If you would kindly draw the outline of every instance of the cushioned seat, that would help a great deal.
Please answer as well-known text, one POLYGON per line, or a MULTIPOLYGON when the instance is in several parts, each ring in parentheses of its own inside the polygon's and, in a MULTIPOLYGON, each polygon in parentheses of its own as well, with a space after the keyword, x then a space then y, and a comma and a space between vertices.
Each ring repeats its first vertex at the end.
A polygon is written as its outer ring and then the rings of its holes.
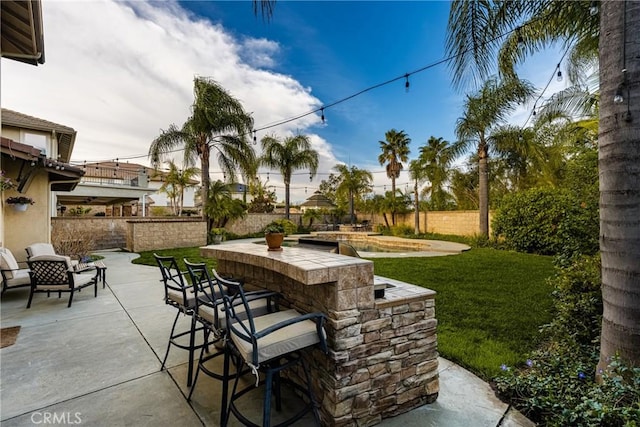
POLYGON ((94 286, 94 297, 97 297, 97 284, 98 278, 97 271, 95 275, 73 273, 74 272, 67 257, 56 255, 42 255, 31 257, 27 262, 30 270, 31 288, 27 308, 30 308, 34 293, 45 292, 49 295, 52 291, 60 293, 65 292, 70 292, 68 307, 72 305, 73 296, 75 292, 92 285, 94 286))
POLYGON ((24 249, 27 253, 27 258, 30 259, 34 257, 53 255, 63 256, 68 262, 73 268, 80 262, 77 260, 72 260, 69 256, 56 254, 55 250, 52 244, 48 243, 35 243, 28 246, 24 249))
POLYGON ((8 289, 23 287, 31 286, 31 280, 28 269, 20 269, 18 263, 10 250, 6 248, 0 248, 0 271, 2 278, 2 294, 8 289))
MULTIPOLYGON (((197 299, 197 304, 194 316, 203 326, 206 332, 205 337, 207 344, 213 344, 217 352, 205 354, 204 347, 201 352, 193 384, 187 400, 190 400, 196 384, 200 370, 214 379, 222 381, 222 397, 220 417, 220 424, 224 425, 226 418, 228 387, 228 381, 243 373, 239 371, 233 374, 229 374, 229 351, 226 338, 227 326, 226 306, 223 301, 223 297, 228 291, 227 287, 217 283, 211 278, 205 263, 192 263, 184 259, 197 299), (219 356, 224 356, 224 367, 222 373, 213 371, 207 366, 207 362, 219 356)), ((247 309, 251 311, 253 316, 258 317, 277 310, 276 293, 265 291, 248 292, 248 302, 246 306, 241 304, 234 306, 235 315, 239 318, 247 319, 247 309)))
MULTIPOLYGON (((214 276, 218 284, 226 286, 229 292, 223 294, 228 331, 233 346, 232 350, 240 357, 234 357, 237 372, 243 372, 243 367, 247 365, 256 376, 255 387, 264 383, 263 411, 262 426, 271 426, 271 407, 272 393, 275 394, 276 410, 281 411, 281 399, 280 386, 284 382, 308 400, 302 409, 287 420, 279 423, 278 426, 287 426, 299 420, 307 413, 312 412, 316 425, 320 425, 318 406, 313 393, 308 366, 301 351, 317 344, 327 353, 326 336, 323 326, 325 316, 321 313, 300 314, 294 309, 271 313, 255 318, 250 309, 250 303, 241 283, 222 278, 213 270, 214 276), (293 381, 289 377, 281 378, 280 373, 295 366, 301 364, 306 384, 302 385, 293 381), (246 317, 240 317, 238 308, 242 304, 245 308, 246 317), (260 381, 258 371, 265 373, 265 379, 260 381)), ((253 388, 252 384, 238 391, 239 375, 235 379, 227 412, 234 415, 242 424, 249 426, 258 426, 239 411, 241 406, 235 402, 253 388)), ((226 425, 228 419, 220 424, 226 425)))

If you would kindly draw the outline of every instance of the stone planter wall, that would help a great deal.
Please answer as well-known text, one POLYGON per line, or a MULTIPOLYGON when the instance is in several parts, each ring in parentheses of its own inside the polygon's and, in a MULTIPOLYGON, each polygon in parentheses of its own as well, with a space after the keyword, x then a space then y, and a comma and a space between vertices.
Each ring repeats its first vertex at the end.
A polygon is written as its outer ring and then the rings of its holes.
POLYGON ((206 223, 200 218, 194 219, 150 219, 128 220, 126 234, 126 249, 131 252, 137 252, 161 249, 203 246, 207 244, 206 233, 206 223))

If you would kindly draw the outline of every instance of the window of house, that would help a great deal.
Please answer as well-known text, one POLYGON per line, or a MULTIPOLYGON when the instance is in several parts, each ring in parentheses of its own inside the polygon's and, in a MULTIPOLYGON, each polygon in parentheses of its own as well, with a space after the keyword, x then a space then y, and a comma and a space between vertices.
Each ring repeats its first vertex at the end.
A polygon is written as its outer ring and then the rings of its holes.
POLYGON ((46 135, 38 134, 34 133, 24 132, 22 136, 22 143, 27 144, 34 147, 39 149, 47 156, 51 156, 51 149, 48 145, 48 139, 46 135))

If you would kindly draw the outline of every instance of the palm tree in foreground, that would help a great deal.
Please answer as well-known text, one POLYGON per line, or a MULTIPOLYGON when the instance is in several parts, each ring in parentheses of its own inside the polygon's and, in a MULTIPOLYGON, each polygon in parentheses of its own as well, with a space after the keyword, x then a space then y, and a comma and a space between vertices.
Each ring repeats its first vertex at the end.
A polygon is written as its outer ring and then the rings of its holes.
MULTIPOLYGON (((184 165, 192 165, 197 157, 201 161, 201 199, 205 204, 208 199, 210 180, 209 172, 211 151, 215 150, 219 165, 227 181, 235 181, 236 168, 249 175, 255 168, 256 156, 246 136, 250 134, 254 120, 244 110, 240 102, 232 96, 216 82, 209 78, 197 77, 194 80, 194 102, 192 106, 192 114, 180 129, 173 124, 152 142, 148 153, 152 163, 156 168, 163 159, 180 148, 184 148, 184 165)), ((206 206, 203 205, 203 215, 209 225, 206 206)))
POLYGON ((449 26, 449 53, 457 56, 453 67, 455 79, 459 84, 469 69, 483 73, 490 69, 495 47, 484 43, 506 30, 524 26, 525 31, 512 33, 505 43, 504 51, 518 54, 501 56, 506 64, 510 58, 512 65, 553 41, 571 43, 575 52, 599 49, 600 94, 599 121, 600 230, 600 246, 602 266, 603 315, 599 369, 606 369, 609 359, 616 354, 634 365, 640 365, 640 263, 636 262, 640 249, 640 227, 638 177, 638 165, 640 161, 640 84, 640 44, 636 42, 640 30, 640 1, 601 1, 599 13, 590 14, 590 2, 558 1, 549 0, 534 2, 489 2, 478 0, 460 0, 452 3, 449 26), (622 95, 617 100, 622 102, 614 103, 615 95, 622 95))
POLYGON ((289 220, 290 214, 290 186, 293 171, 298 169, 309 168, 311 179, 316 174, 318 166, 318 154, 316 150, 312 149, 308 136, 300 135, 286 137, 283 141, 274 136, 264 136, 261 141, 263 150, 263 155, 260 160, 260 164, 279 170, 283 177, 285 188, 285 217, 289 220))
MULTIPOLYGON (((410 151, 409 146, 411 140, 407 134, 403 131, 398 131, 394 128, 385 133, 385 141, 379 141, 380 147, 382 152, 378 158, 380 165, 386 165, 386 174, 391 179, 392 187, 391 193, 394 201, 396 194, 396 181, 404 167, 403 162, 407 162, 410 151)), ((392 225, 395 225, 395 202, 391 204, 392 225)))

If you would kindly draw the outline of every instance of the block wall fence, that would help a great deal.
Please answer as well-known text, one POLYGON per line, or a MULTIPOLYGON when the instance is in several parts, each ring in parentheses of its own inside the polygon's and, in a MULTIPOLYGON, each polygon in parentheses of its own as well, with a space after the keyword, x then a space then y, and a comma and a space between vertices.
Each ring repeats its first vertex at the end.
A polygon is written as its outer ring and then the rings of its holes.
MULTIPOLYGON (((128 217, 56 217, 52 218, 52 240, 58 236, 72 236, 91 239, 93 243, 93 250, 124 248, 132 252, 168 248, 201 246, 206 244, 206 224, 198 217, 173 218, 169 217, 148 217, 144 218, 128 217)), ((434 211, 420 214, 420 230, 442 234, 471 236, 478 233, 479 211, 434 211)), ((274 220, 283 218, 283 214, 249 214, 243 218, 231 222, 225 227, 229 232, 239 235, 259 232, 266 225, 274 220)), ((374 226, 385 223, 382 215, 358 215, 359 221, 366 220, 374 226)), ((414 228, 414 213, 397 216, 396 223, 414 228)), ((297 224, 302 224, 302 214, 291 214, 290 219, 297 224)), ((490 222, 493 217, 490 212, 490 222)))

